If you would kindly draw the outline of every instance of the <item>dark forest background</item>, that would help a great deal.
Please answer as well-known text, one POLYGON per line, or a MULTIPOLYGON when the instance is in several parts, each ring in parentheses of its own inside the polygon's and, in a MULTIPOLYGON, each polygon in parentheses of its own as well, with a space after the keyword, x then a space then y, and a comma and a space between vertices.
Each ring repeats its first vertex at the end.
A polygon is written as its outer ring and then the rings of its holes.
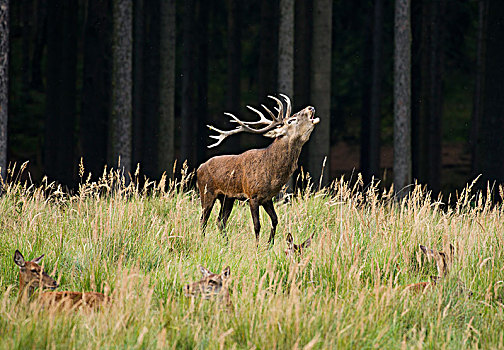
MULTIPOLYGON (((216 149, 206 149, 211 142, 206 124, 231 129, 224 112, 232 112, 244 118, 255 118, 244 106, 272 105, 266 95, 279 93, 279 61, 279 47, 282 42, 280 0, 190 0, 180 1, 142 0, 84 0, 66 1, 44 0, 10 1, 8 142, 7 157, 8 163, 29 161, 29 170, 34 181, 39 181, 44 175, 72 188, 79 182, 78 166, 81 156, 86 170, 99 177, 105 164, 117 167, 115 147, 129 144, 131 155, 121 157, 125 169, 134 172, 139 162, 142 175, 156 179, 165 171, 171 176, 174 160, 186 160, 193 169, 214 154, 232 153, 269 144, 270 140, 250 135, 232 136, 216 149), (119 120, 123 107, 130 121, 119 120), (130 25, 115 28, 117 21, 130 25)), ((504 0, 426 0, 411 2, 411 151, 412 177, 435 191, 452 192, 481 173, 484 180, 504 181, 504 0)), ((313 69, 326 68, 330 88, 329 115, 318 115, 329 120, 327 145, 317 151, 327 155, 328 180, 361 170, 367 182, 373 174, 387 184, 392 182, 394 114, 394 17, 396 1, 389 0, 291 1, 294 15, 289 31, 294 40, 290 55, 293 63, 292 99, 295 111, 313 103, 317 98, 311 88, 313 69), (330 68, 317 64, 313 48, 321 40, 329 40, 330 68), (330 34, 313 36, 319 15, 314 5, 325 6, 322 12, 330 17, 330 34)), ((309 161, 313 146, 307 144, 299 162, 315 174, 321 174, 309 161)))

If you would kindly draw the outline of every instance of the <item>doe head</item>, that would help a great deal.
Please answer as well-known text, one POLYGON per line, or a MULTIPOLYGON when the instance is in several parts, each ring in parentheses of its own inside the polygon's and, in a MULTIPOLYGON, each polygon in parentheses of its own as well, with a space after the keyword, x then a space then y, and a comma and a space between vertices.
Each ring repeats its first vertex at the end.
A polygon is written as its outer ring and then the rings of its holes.
POLYGON ((205 299, 209 299, 214 296, 219 295, 223 290, 227 291, 227 283, 229 279, 230 275, 230 267, 228 266, 222 270, 221 274, 216 274, 204 267, 200 265, 200 271, 202 275, 202 280, 192 283, 190 283, 184 286, 184 292, 185 296, 201 296, 205 299))
POLYGON ((429 260, 432 259, 436 262, 438 273, 438 277, 444 277, 448 272, 453 260, 454 254, 454 248, 452 244, 450 244, 448 252, 439 251, 432 249, 425 247, 427 246, 420 245, 421 251, 426 255, 429 260))
POLYGON ((292 234, 289 232, 286 237, 287 249, 285 249, 285 253, 288 258, 293 258, 293 257, 302 255, 303 251, 310 246, 312 242, 313 234, 306 240, 302 243, 298 245, 294 244, 292 234))
POLYGON ((58 283, 44 271, 44 270, 39 264, 42 259, 45 256, 43 255, 30 261, 26 261, 20 251, 16 249, 14 256, 14 260, 15 264, 19 266, 20 270, 19 276, 20 278, 20 288, 24 288, 26 286, 31 289, 36 288, 50 289, 54 289, 58 287, 58 283))

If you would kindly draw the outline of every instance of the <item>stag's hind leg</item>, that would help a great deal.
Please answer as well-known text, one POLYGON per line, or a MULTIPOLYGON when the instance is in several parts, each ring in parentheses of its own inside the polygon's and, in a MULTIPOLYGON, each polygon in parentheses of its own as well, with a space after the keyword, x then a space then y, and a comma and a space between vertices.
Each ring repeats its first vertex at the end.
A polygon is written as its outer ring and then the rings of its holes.
POLYGON ((221 205, 218 220, 219 229, 224 230, 228 219, 232 211, 235 199, 224 196, 220 196, 222 197, 218 197, 221 205))
POLYGON ((276 229, 278 222, 278 218, 276 213, 274 209, 274 205, 272 200, 270 200, 262 204, 263 207, 269 216, 270 217, 272 226, 268 243, 272 245, 274 244, 274 240, 276 229))

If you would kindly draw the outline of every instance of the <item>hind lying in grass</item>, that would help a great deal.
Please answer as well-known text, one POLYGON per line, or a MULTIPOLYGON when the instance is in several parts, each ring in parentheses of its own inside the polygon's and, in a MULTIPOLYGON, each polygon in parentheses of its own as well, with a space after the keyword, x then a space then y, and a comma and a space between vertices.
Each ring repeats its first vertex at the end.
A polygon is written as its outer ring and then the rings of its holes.
POLYGON ((196 282, 191 283, 184 286, 184 294, 188 297, 193 297, 200 296, 204 299, 208 299, 216 297, 222 301, 229 310, 233 310, 234 307, 231 301, 228 287, 230 274, 230 267, 228 266, 219 274, 212 273, 210 270, 200 265, 200 271, 202 275, 202 279, 196 282))
MULTIPOLYGON (((26 261, 20 252, 17 249, 14 256, 14 263, 19 266, 19 289, 18 302, 25 302, 32 299, 36 288, 53 290, 57 288, 58 284, 53 278, 49 276, 39 264, 44 256, 44 255, 30 261, 26 261)), ((94 308, 109 302, 109 297, 101 293, 95 292, 85 292, 59 291, 57 292, 42 292, 37 295, 36 302, 40 303, 43 307, 62 309, 74 309, 83 307, 94 308)))

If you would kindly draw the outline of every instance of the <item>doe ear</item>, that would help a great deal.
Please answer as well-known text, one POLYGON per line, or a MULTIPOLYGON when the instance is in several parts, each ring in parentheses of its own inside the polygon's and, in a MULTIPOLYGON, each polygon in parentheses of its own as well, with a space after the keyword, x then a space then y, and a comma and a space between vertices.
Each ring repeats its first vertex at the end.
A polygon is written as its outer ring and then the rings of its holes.
POLYGON ((204 278, 209 277, 207 276, 212 275, 212 272, 203 266, 201 265, 199 266, 200 270, 200 271, 203 277, 204 278))
POLYGON ((429 250, 426 246, 420 245, 420 248, 422 252, 426 255, 428 255, 428 250, 429 250))
POLYGON ((306 241, 301 244, 301 246, 304 250, 304 248, 308 248, 311 244, 312 240, 312 236, 310 236, 306 241))
POLYGON ((229 278, 230 274, 230 266, 228 266, 225 268, 224 269, 221 274, 223 278, 229 278))
POLYGON ((39 257, 32 260, 32 262, 37 263, 35 264, 39 264, 42 259, 45 255, 44 253, 43 255, 42 255, 39 257))
POLYGON ((290 246, 293 244, 293 237, 290 232, 288 232, 286 237, 286 241, 289 247, 290 246))
POLYGON ((15 264, 19 266, 20 267, 24 267, 25 265, 25 260, 23 256, 19 250, 16 250, 14 256, 14 260, 15 264))

